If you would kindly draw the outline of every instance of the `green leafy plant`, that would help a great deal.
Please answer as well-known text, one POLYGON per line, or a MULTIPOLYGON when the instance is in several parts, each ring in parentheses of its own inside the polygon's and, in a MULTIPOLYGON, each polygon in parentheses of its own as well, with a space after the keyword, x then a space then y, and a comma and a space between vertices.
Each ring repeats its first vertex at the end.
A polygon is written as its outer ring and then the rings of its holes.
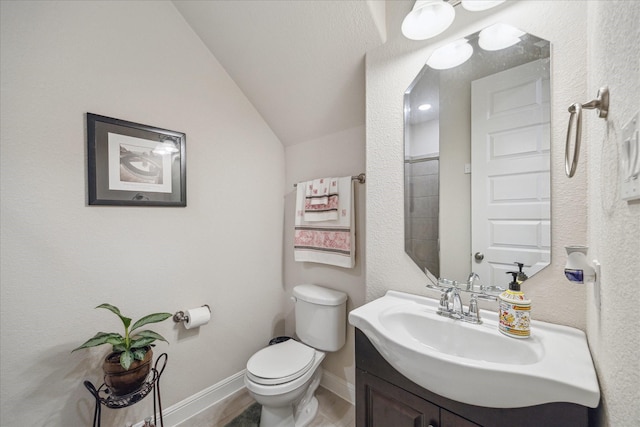
POLYGON ((123 316, 118 308, 112 305, 104 303, 95 308, 105 308, 117 315, 121 320, 124 326, 124 334, 99 332, 80 346, 71 351, 73 352, 80 349, 98 346, 104 344, 111 344, 113 353, 120 353, 120 365, 127 371, 134 360, 143 360, 149 346, 158 339, 169 343, 166 339, 156 332, 149 330, 135 331, 139 328, 147 324, 161 322, 172 316, 170 313, 155 313, 145 316, 138 320, 130 327, 132 320, 133 319, 123 316))

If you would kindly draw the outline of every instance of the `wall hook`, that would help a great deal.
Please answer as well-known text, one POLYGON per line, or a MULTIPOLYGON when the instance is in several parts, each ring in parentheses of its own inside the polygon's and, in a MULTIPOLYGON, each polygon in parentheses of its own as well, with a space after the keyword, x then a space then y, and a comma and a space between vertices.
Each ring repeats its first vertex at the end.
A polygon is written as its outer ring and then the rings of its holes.
POLYGON ((572 104, 568 109, 570 114, 565 149, 565 173, 569 178, 573 177, 576 171, 579 157, 580 148, 582 133, 582 109, 596 109, 600 118, 606 119, 608 115, 609 105, 609 88, 605 86, 600 88, 595 99, 584 104, 576 103, 572 104), (571 141, 571 132, 574 120, 576 123, 575 128, 575 135, 573 159, 570 160, 569 154, 571 141))

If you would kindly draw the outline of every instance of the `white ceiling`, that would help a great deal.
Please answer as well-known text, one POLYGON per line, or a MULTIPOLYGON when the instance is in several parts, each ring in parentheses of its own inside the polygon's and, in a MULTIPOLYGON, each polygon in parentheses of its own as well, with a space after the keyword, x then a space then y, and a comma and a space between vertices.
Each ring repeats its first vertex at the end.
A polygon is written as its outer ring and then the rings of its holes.
MULTIPOLYGON (((309 0, 209 1, 173 0, 175 6, 263 117, 285 146, 307 141, 365 123, 365 73, 364 58, 367 51, 383 43, 386 38, 384 0, 309 0)), ((412 7, 408 2, 407 11, 412 7)))

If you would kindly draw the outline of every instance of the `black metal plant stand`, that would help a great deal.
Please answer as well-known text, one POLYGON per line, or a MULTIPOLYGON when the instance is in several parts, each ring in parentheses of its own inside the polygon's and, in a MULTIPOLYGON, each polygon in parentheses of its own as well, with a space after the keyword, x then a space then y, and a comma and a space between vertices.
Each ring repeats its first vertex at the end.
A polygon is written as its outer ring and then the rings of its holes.
POLYGON ((93 427, 100 427, 101 419, 101 410, 103 405, 108 408, 116 409, 128 407, 138 402, 153 392, 154 400, 154 424, 159 427, 164 427, 162 411, 160 388, 160 378, 166 366, 168 356, 165 352, 158 356, 154 365, 147 379, 140 389, 128 394, 120 396, 112 395, 107 385, 104 383, 97 388, 89 380, 83 382, 85 386, 96 400, 94 414, 93 427), (160 423, 159 425, 156 414, 159 414, 159 419, 160 423))

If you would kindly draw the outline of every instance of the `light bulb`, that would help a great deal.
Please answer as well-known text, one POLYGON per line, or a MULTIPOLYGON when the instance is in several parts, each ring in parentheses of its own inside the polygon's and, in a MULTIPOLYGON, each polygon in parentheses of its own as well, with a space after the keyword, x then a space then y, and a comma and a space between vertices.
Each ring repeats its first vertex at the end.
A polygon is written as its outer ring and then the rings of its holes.
POLYGON ((473 49, 466 39, 464 38, 446 45, 439 48, 434 51, 426 63, 432 68, 441 70, 442 69, 449 69, 460 65, 469 59, 473 53, 473 49))
POLYGON ((506 48, 514 45, 521 41, 520 37, 526 33, 507 24, 497 23, 480 31, 478 43, 481 48, 488 51, 494 51, 506 48))

